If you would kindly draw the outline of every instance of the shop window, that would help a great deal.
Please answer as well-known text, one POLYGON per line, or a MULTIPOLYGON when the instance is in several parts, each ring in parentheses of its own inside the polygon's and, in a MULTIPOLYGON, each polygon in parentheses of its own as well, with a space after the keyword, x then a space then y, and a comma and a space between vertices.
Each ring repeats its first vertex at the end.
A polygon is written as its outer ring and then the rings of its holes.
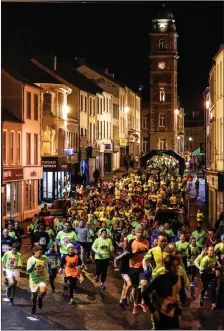
POLYGON ((34 200, 35 192, 35 181, 33 180, 27 180, 29 181, 25 181, 25 188, 24 186, 25 192, 25 198, 24 209, 27 210, 33 210, 35 207, 35 198, 34 200))

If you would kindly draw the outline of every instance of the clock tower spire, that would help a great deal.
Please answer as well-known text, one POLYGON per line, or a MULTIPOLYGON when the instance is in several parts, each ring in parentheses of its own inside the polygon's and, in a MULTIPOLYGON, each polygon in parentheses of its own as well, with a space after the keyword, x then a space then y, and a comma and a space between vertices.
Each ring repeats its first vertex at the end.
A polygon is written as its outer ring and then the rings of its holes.
POLYGON ((177 94, 177 64, 178 60, 177 43, 178 36, 176 32, 176 27, 173 14, 163 6, 162 10, 152 22, 152 32, 149 34, 150 38, 150 53, 149 57, 150 65, 150 149, 159 149, 161 150, 170 149, 178 151, 178 126, 177 128, 179 108, 177 94))

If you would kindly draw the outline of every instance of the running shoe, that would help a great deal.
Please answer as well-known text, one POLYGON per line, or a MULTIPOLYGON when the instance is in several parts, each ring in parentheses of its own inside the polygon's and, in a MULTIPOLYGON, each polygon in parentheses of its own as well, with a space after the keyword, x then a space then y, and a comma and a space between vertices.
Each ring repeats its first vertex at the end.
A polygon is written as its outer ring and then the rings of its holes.
POLYGON ((208 292, 206 290, 204 298, 207 299, 209 298, 208 292))
POLYGON ((211 310, 213 311, 216 310, 216 303, 213 303, 212 306, 211 310))
POLYGON ((31 314, 35 314, 36 312, 36 306, 33 306, 31 312, 31 314))
POLYGON ((70 305, 75 305, 76 303, 75 299, 70 299, 69 304, 70 305))
POLYGON ((195 287, 195 283, 193 282, 191 282, 190 287, 195 287))
POLYGON ((99 281, 99 276, 96 275, 95 278, 95 282, 98 283, 99 281))
POLYGON ((137 314, 138 312, 138 306, 134 306, 132 312, 132 314, 137 314))
POLYGON ((9 287, 7 287, 6 291, 6 295, 9 299, 10 298, 11 292, 11 288, 9 287))
POLYGON ((149 309, 145 303, 142 303, 141 306, 143 310, 144 313, 145 311, 145 313, 149 311, 149 309))
POLYGON ((14 306, 15 306, 15 303, 13 299, 10 299, 9 305, 14 306))
POLYGON ((41 309, 43 305, 42 298, 39 296, 37 300, 38 302, 38 307, 41 309))
POLYGON ((120 309, 121 307, 124 311, 125 307, 123 303, 124 302, 119 302, 120 309))
POLYGON ((199 298, 199 302, 201 307, 203 307, 204 303, 204 299, 200 294, 199 298))
POLYGON ((100 289, 103 290, 107 289, 106 288, 104 284, 102 282, 100 285, 100 289))
POLYGON ((122 302, 124 306, 124 307, 128 307, 127 299, 125 297, 124 299, 123 297, 122 302))

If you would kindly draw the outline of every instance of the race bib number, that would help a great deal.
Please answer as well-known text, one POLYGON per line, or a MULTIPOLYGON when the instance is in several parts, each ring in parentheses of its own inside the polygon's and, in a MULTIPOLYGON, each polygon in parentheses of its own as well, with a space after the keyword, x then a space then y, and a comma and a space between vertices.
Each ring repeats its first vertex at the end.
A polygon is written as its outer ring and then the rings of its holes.
POLYGON ((17 259, 9 258, 7 264, 9 268, 16 267, 17 265, 17 259))
POLYGON ((45 237, 41 237, 39 241, 39 244, 42 245, 46 245, 46 238, 45 237))
POLYGON ((51 260, 50 262, 51 266, 51 268, 54 268, 56 265, 56 261, 55 260, 51 260))
POLYGON ((175 310, 177 307, 177 301, 172 297, 168 297, 166 298, 165 298, 161 307, 161 313, 162 313, 167 316, 172 317, 174 317, 175 311, 175 310))
POLYGON ((63 240, 64 247, 65 246, 67 246, 70 242, 71 244, 71 241, 69 237, 65 237, 63 240))
POLYGON ((2 252, 6 252, 9 251, 9 245, 2 245, 2 252))
POLYGON ((35 275, 37 276, 41 276, 45 274, 45 269, 43 265, 36 265, 35 269, 34 270, 35 275))

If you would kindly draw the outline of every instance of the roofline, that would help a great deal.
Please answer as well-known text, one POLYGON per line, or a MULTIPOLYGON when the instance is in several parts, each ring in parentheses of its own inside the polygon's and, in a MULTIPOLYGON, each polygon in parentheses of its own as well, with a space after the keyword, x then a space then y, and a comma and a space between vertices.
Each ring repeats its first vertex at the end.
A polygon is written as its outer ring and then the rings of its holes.
POLYGON ((221 44, 219 49, 213 58, 213 61, 215 61, 221 52, 224 51, 224 44, 221 44))
MULTIPOLYGON (((22 84, 23 85, 31 86, 32 87, 36 88, 40 90, 42 90, 42 88, 38 86, 34 83, 30 82, 25 82, 21 80, 16 78, 17 77, 13 77, 15 76, 6 70, 8 69, 5 69, 4 67, 2 68, 1 69, 1 70, 8 74, 10 76, 18 82, 22 84)), ((23 79, 29 81, 28 79, 21 74, 15 70, 15 73, 17 73, 22 77, 20 78, 25 78, 23 79)))

